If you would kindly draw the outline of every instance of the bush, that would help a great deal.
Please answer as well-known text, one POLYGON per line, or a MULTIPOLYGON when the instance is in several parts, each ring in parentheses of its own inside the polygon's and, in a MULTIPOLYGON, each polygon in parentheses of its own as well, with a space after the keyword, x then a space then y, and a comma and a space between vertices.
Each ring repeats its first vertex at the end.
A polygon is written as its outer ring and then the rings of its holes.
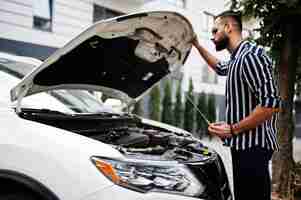
POLYGON ((215 122, 216 120, 216 110, 215 95, 213 94, 209 94, 208 99, 208 120, 211 122, 215 122))
POLYGON ((152 119, 158 121, 160 120, 160 90, 158 86, 156 86, 151 90, 150 97, 149 105, 150 115, 150 119, 152 119))
POLYGON ((192 132, 194 128, 194 106, 191 104, 194 103, 193 88, 193 83, 191 77, 189 83, 189 89, 186 98, 185 103, 184 120, 184 129, 190 132, 192 132))
MULTIPOLYGON (((196 120, 197 132, 200 138, 204 137, 202 136, 207 136, 209 134, 208 131, 208 125, 206 121, 203 118, 200 113, 196 112, 196 120)), ((208 114, 208 106, 206 94, 203 92, 201 92, 198 98, 198 102, 197 106, 200 112, 202 112, 207 118, 208 114)))
POLYGON ((182 128, 183 126, 183 110, 182 97, 181 82, 179 82, 178 85, 176 93, 176 101, 174 109, 174 113, 175 119, 174 117, 174 122, 173 124, 178 127, 182 128))

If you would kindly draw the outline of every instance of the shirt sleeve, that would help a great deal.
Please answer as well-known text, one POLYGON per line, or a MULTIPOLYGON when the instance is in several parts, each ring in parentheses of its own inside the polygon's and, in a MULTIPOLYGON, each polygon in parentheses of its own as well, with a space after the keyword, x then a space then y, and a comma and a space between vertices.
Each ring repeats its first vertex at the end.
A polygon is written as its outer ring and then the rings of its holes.
POLYGON ((245 81, 248 85, 250 89, 254 92, 257 99, 258 99, 258 105, 263 107, 276 108, 280 108, 280 99, 279 94, 272 75, 272 64, 270 59, 263 53, 258 55, 253 53, 248 53, 244 58, 243 62, 242 71, 242 76, 245 81))
POLYGON ((218 75, 222 76, 226 76, 228 72, 228 68, 229 62, 224 61, 220 61, 220 63, 219 61, 215 67, 215 70, 218 75))

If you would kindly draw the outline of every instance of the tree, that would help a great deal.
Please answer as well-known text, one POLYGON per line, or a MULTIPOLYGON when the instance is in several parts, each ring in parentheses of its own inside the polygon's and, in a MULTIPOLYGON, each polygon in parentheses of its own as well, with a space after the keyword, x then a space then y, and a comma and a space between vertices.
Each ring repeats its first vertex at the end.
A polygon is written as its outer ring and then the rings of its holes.
POLYGON ((292 142, 294 130, 293 109, 293 100, 295 92, 294 87, 296 83, 296 74, 297 58, 300 42, 296 40, 297 35, 295 35, 294 30, 294 24, 288 23, 286 26, 286 30, 287 32, 284 36, 284 45, 281 51, 282 51, 278 68, 279 70, 280 95, 284 103, 283 106, 283 110, 279 116, 279 128, 278 139, 280 143, 280 153, 273 157, 273 182, 275 186, 275 190, 279 193, 281 197, 288 199, 292 198, 291 193, 293 184, 290 182, 294 179, 293 175, 295 170, 294 167, 295 164, 293 158, 292 142))
MULTIPOLYGON (((201 138, 206 135, 208 135, 208 127, 207 123, 203 118, 200 113, 196 112, 196 122, 197 132, 199 133, 199 137, 201 138)), ((203 92, 201 92, 198 98, 198 105, 197 103, 198 110, 204 114, 204 116, 208 116, 208 109, 206 94, 203 92)))
POLYGON ((172 111, 173 107, 172 102, 172 97, 171 90, 170 81, 166 81, 165 87, 164 90, 164 96, 162 104, 163 102, 162 114, 161 121, 168 124, 173 124, 173 118, 174 116, 172 111))
POLYGON ((175 116, 173 125, 174 125, 181 128, 183 127, 183 111, 182 98, 181 81, 178 84, 178 85, 176 93, 176 101, 174 109, 174 116, 175 116))
POLYGON ((209 94, 208 97, 208 120, 211 122, 215 122, 216 120, 216 110, 215 99, 215 95, 213 94, 209 94))
POLYGON ((149 107, 150 113, 150 118, 154 120, 159 121, 160 119, 160 90, 158 86, 156 86, 151 90, 150 97, 149 107))
POLYGON ((300 34, 299 21, 301 14, 301 2, 297 0, 262 0, 258 1, 250 0, 232 0, 232 8, 240 9, 245 17, 253 17, 261 20, 259 29, 260 37, 257 41, 265 46, 271 47, 271 53, 276 61, 276 69, 281 99, 282 97, 283 105, 281 112, 279 113, 278 128, 278 138, 280 145, 280 152, 273 156, 273 190, 278 193, 281 198, 288 199, 292 199, 291 193, 293 185, 291 181, 293 181, 294 167, 295 165, 292 154, 292 141, 294 129, 293 112, 293 98, 295 94, 296 76, 300 78, 300 73, 296 75, 298 64, 298 57, 300 53, 300 34))
POLYGON ((190 132, 192 132, 194 127, 194 108, 192 104, 192 103, 194 104, 193 87, 193 83, 191 78, 190 77, 189 84, 189 90, 188 90, 185 102, 184 120, 184 129, 190 132))
MULTIPOLYGON (((215 98, 214 94, 209 94, 208 97, 208 120, 211 122, 215 122, 216 120, 216 111, 215 98)), ((211 137, 212 139, 212 135, 210 134, 208 134, 210 139, 211 137)))

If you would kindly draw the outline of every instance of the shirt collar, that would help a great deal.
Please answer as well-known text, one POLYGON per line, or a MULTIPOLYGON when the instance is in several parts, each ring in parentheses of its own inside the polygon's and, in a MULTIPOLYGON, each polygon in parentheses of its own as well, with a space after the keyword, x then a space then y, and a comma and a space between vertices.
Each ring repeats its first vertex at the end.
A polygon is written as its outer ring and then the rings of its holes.
POLYGON ((249 42, 247 41, 241 41, 237 47, 236 48, 231 55, 231 59, 236 59, 240 54, 244 48, 245 44, 249 42))

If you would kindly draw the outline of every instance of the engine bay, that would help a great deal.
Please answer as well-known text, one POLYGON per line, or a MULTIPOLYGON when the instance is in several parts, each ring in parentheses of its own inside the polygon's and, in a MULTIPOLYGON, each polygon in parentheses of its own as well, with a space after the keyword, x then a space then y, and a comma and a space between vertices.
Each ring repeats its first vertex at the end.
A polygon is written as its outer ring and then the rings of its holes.
POLYGON ((212 152, 200 142, 192 137, 193 136, 183 135, 179 133, 163 131, 155 128, 146 126, 147 127, 128 127, 120 129, 115 129, 108 131, 108 133, 103 135, 93 136, 92 138, 99 140, 103 142, 111 144, 122 153, 129 157, 140 158, 154 160, 175 160, 181 162, 198 162, 206 160, 212 156, 212 152))
POLYGON ((197 139, 191 135, 184 132, 179 132, 171 131, 167 129, 152 125, 143 123, 140 117, 129 114, 114 114, 110 113, 96 114, 79 114, 73 115, 56 112, 52 112, 48 110, 24 109, 19 114, 19 116, 25 119, 42 123, 64 129, 111 145, 123 154, 128 157, 140 159, 176 161, 183 163, 203 162, 207 160, 209 161, 216 158, 216 154, 211 150, 206 147, 197 139))

